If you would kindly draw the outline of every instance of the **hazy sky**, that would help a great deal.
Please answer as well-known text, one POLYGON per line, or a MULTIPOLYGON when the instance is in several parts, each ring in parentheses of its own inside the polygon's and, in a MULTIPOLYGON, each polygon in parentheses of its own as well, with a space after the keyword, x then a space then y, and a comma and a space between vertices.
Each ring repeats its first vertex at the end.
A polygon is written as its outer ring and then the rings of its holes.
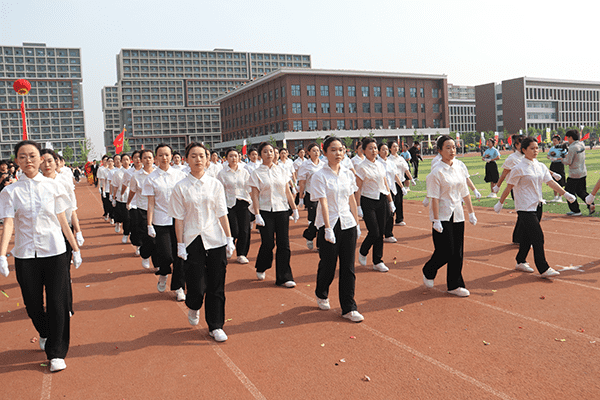
POLYGON ((449 84, 475 85, 524 76, 573 80, 600 81, 597 19, 600 4, 588 1, 549 2, 527 1, 438 1, 368 0, 236 1, 79 0, 25 1, 0 0, 0 45, 20 45, 24 42, 46 43, 50 47, 77 47, 82 49, 82 64, 86 133, 93 141, 98 153, 103 151, 102 130, 101 87, 116 83, 116 54, 123 48, 145 48, 203 50, 226 48, 242 51, 281 52, 311 54, 314 68, 340 69, 447 74, 449 84))

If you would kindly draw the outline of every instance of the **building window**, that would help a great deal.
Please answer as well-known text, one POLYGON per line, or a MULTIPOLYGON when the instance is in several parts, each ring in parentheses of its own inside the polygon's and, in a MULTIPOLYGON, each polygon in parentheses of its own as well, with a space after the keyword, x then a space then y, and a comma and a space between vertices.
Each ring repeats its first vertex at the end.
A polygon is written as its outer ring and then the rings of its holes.
POLYGON ((330 112, 330 104, 328 103, 321 103, 321 107, 323 115, 324 114, 329 114, 330 112))
POLYGON ((380 129, 383 128, 383 123, 381 119, 376 119, 375 122, 375 127, 376 129, 380 129))
POLYGON ((424 119, 422 119, 422 122, 421 127, 424 128, 426 127, 426 120, 424 119))
POLYGON ((390 113, 394 113, 395 109, 394 103, 387 103, 387 112, 390 113))
POLYGON ((420 127, 418 125, 418 119, 412 119, 412 128, 416 128, 420 127))
POLYGON ((323 120, 322 123, 322 130, 330 130, 331 128, 331 124, 329 120, 323 120))
POLYGON ((413 113, 417 113, 417 108, 418 110, 417 103, 411 103, 411 112, 413 113))
POLYGON ((404 98, 405 96, 405 89, 403 88, 398 88, 397 93, 398 91, 398 97, 404 98))
POLYGON ((381 97, 381 87, 374 87, 373 90, 374 88, 373 92, 375 97, 381 97))
POLYGON ((417 88, 411 87, 410 90, 410 97, 412 98, 416 98, 417 96, 417 88))
POLYGON ((433 127, 435 128, 439 128, 441 127, 440 120, 441 119, 434 119, 433 122, 433 127))
POLYGON ((293 130, 296 131, 301 131, 302 129, 302 121, 293 121, 293 130))
MULTIPOLYGON (((281 96, 282 98, 286 97, 286 92, 285 87, 281 87, 281 96)), ((299 91, 299 88, 298 89, 299 91)))
POLYGON ((435 88, 432 88, 432 98, 439 98, 439 89, 435 88))
POLYGON ((310 120, 312 121, 308 121, 308 129, 311 130, 316 130, 317 128, 317 121, 315 120, 310 120))
POLYGON ((386 87, 386 96, 389 97, 394 97, 394 92, 393 87, 386 87))
POLYGON ((343 95, 343 86, 335 86, 335 96, 342 97, 343 95))
POLYGON ((363 98, 364 97, 369 97, 369 87, 367 86, 362 86, 361 88, 363 98))
POLYGON ((348 106, 349 112, 350 113, 357 113, 357 104, 355 103, 349 103, 349 108, 348 106))
POLYGON ((426 97, 424 95, 424 88, 420 88, 419 90, 420 94, 420 97, 422 98, 426 97))
POLYGON ((344 113, 344 103, 336 103, 336 113, 344 113))
POLYGON ((400 103, 399 106, 399 112, 402 113, 406 113, 406 104, 404 103, 400 103))
POLYGON ((311 113, 316 113, 316 103, 307 103, 308 112, 311 113))
POLYGON ((423 114, 425 111, 425 104, 423 103, 420 104, 420 109, 423 114))
POLYGON ((371 120, 369 119, 365 119, 367 120, 363 120, 363 128, 368 129, 372 128, 371 127, 371 120))
POLYGON ((396 128, 396 124, 395 120, 388 120, 388 128, 390 129, 394 129, 396 128))
POLYGON ((291 95, 294 96, 300 96, 300 85, 291 85, 291 95))
POLYGON ((345 121, 343 120, 337 120, 336 125, 338 130, 339 128, 340 130, 345 129, 345 121))
POLYGON ((315 85, 307 85, 307 95, 310 96, 316 96, 316 92, 315 85))
POLYGON ((433 104, 433 112, 435 113, 439 113, 440 111, 440 105, 438 104, 433 104))
POLYGON ((404 129, 406 128, 406 119, 401 119, 400 118, 398 127, 404 129))
POLYGON ((348 96, 351 97, 356 97, 356 87, 354 86, 348 86, 348 96))
POLYGON ((382 103, 374 103, 374 112, 377 113, 382 113, 382 103))
POLYGON ((282 104, 282 114, 285 114, 283 115, 287 114, 287 106, 286 104, 282 104))
POLYGON ((292 113, 295 114, 301 114, 301 103, 292 103, 292 113))
POLYGON ((326 85, 321 85, 320 88, 320 92, 321 96, 329 96, 329 87, 326 85))
POLYGON ((370 110, 370 103, 362 103, 363 114, 364 113, 368 113, 372 112, 370 110))

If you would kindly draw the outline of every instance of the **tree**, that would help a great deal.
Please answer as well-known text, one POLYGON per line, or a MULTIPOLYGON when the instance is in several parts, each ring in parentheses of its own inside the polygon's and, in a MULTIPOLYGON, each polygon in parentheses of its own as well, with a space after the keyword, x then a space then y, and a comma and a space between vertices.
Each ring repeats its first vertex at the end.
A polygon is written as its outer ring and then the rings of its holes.
POLYGON ((72 160, 74 151, 73 150, 70 146, 67 145, 63 150, 63 156, 66 161, 70 161, 72 160))
POLYGON ((243 146, 241 144, 237 144, 239 145, 236 145, 236 150, 240 155, 242 152, 243 146))
POLYGON ((277 146, 277 142, 275 138, 271 135, 269 138, 269 142, 273 148, 276 148, 277 146))
POLYGON ((345 144, 346 148, 351 149, 352 149, 353 141, 353 139, 347 136, 343 139, 345 144))
POLYGON ((131 147, 129 143, 129 139, 125 137, 123 145, 122 153, 129 153, 131 151, 131 147))
POLYGON ((92 149, 93 149, 93 145, 90 139, 86 137, 85 139, 79 142, 80 151, 79 160, 80 162, 84 163, 88 161, 88 156, 92 149))
POLYGON ((388 139, 389 138, 383 138, 381 142, 382 142, 382 143, 387 145, 388 139))

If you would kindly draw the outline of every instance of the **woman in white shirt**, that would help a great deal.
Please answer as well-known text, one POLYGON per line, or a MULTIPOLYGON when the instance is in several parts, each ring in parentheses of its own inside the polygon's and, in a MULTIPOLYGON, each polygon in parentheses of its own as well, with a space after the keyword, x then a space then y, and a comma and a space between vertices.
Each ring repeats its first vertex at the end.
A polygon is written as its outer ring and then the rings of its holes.
POLYGON ((219 342, 227 340, 227 336, 223 330, 225 319, 225 296, 224 289, 226 273, 227 258, 231 257, 235 248, 227 217, 227 203, 223 185, 205 172, 205 161, 209 151, 200 143, 190 143, 186 149, 185 156, 191 170, 189 175, 174 186, 168 207, 168 213, 174 220, 177 242, 177 255, 183 262, 185 281, 187 288, 186 305, 189 309, 188 320, 191 325, 197 325, 199 321, 199 310, 202 306, 205 297, 205 317, 209 331, 209 335, 219 342))
POLYGON ((466 288, 462 275, 464 236, 464 219, 463 200, 469 215, 469 222, 475 226, 477 222, 470 197, 465 169, 454 160, 456 153, 455 143, 449 135, 442 135, 437 141, 437 149, 442 158, 439 164, 426 178, 427 190, 427 196, 431 199, 430 210, 430 218, 433 224, 432 229, 434 252, 429 261, 423 266, 423 280, 426 287, 432 288, 438 270, 447 264, 447 287, 448 293, 461 297, 466 297, 471 295, 466 288))
POLYGON ((292 207, 294 222, 298 222, 299 214, 288 185, 289 179, 286 171, 273 163, 274 153, 272 145, 264 141, 259 147, 258 151, 263 163, 251 173, 250 181, 252 204, 258 228, 261 236, 261 244, 256 261, 256 272, 258 280, 264 280, 266 276, 265 270, 270 269, 273 259, 273 249, 277 244, 276 261, 276 285, 284 286, 289 288, 297 286, 294 282, 290 262, 289 227, 289 209, 292 207))
MULTIPOLYGON (((135 150, 131 156, 131 162, 134 165, 125 171, 122 180, 121 194, 123 192, 123 202, 128 213, 129 225, 129 239, 132 245, 137 246, 135 247, 141 246, 141 242, 138 236, 136 227, 138 222, 137 217, 138 217, 136 204, 129 199, 135 195, 135 193, 130 196, 130 190, 133 174, 138 171, 143 167, 141 162, 139 150, 135 150)), ((126 236, 122 242, 126 244, 127 238, 126 236)))
POLYGON ((172 191, 176 184, 181 180, 185 178, 185 174, 179 170, 170 167, 172 149, 169 145, 162 143, 156 147, 156 157, 158 161, 158 167, 146 178, 141 194, 148 197, 147 226, 148 236, 155 239, 155 246, 152 256, 153 265, 157 268, 158 281, 157 288, 160 293, 166 291, 167 277, 172 271, 171 290, 176 292, 177 301, 185 301, 185 280, 180 260, 177 256, 177 242, 172 217, 167 214, 172 191))
POLYGON ((251 201, 249 181, 250 175, 246 169, 239 165, 239 153, 234 149, 229 149, 226 153, 226 157, 228 164, 218 174, 217 179, 223 184, 225 192, 228 219, 232 237, 236 240, 236 250, 238 263, 245 264, 249 263, 247 256, 249 251, 251 234, 250 229, 250 213, 249 208, 251 201))
MULTIPOLYGON (((388 143, 390 152, 391 154, 387 157, 393 161, 399 172, 400 178, 403 183, 406 181, 407 177, 412 181, 413 185, 417 185, 411 174, 409 166, 405 159, 398 154, 399 146, 395 140, 390 143, 388 143)), ((395 183, 397 193, 394 199, 394 205, 396 206, 395 219, 394 225, 401 226, 405 226, 406 224, 404 220, 403 207, 403 201, 404 193, 399 185, 395 183)))
MULTIPOLYGON (((377 161, 382 163, 386 170, 386 175, 387 183, 391 193, 394 204, 395 205, 397 196, 403 196, 407 194, 407 190, 403 186, 402 181, 404 173, 398 170, 395 162, 391 159, 388 156, 389 151, 386 143, 380 143, 378 146, 379 157, 377 161)), ((394 218, 394 212, 390 212, 386 221, 384 233, 384 242, 391 243, 396 243, 397 241, 393 234, 394 218)))
POLYGON ((530 273, 534 271, 525 260, 532 246, 533 248, 535 265, 542 278, 548 278, 560 274, 549 266, 545 257, 543 232, 540 223, 543 210, 542 183, 545 183, 556 192, 570 202, 576 201, 576 197, 570 193, 566 192, 559 184, 555 182, 548 168, 537 160, 539 150, 537 140, 531 137, 526 137, 521 142, 520 151, 523 155, 523 160, 511 169, 507 185, 498 202, 494 207, 495 211, 499 213, 508 194, 513 190, 515 206, 518 216, 517 224, 521 227, 520 235, 519 250, 516 257, 516 270, 530 273))
POLYGON ((66 369, 64 359, 68 353, 70 333, 69 300, 70 286, 69 273, 70 261, 66 253, 65 236, 73 248, 73 263, 77 269, 82 262, 78 244, 68 224, 65 214, 69 207, 70 203, 67 193, 60 182, 43 176, 39 171, 42 160, 38 143, 26 140, 15 144, 15 160, 23 173, 18 181, 8 186, 0 192, 0 219, 4 219, 2 236, 0 244, 0 273, 6 277, 9 273, 7 257, 9 244, 14 228, 15 234, 14 248, 10 252, 15 258, 15 270, 27 313, 40 335, 39 344, 41 349, 45 351, 50 362, 50 372, 66 369))
POLYGON ((317 203, 311 199, 311 182, 313 174, 320 170, 323 166, 324 163, 319 159, 320 154, 321 154, 319 146, 314 142, 309 144, 307 151, 309 155, 309 159, 304 162, 300 167, 298 172, 299 188, 299 207, 304 205, 308 212, 307 218, 309 222, 308 227, 303 231, 303 236, 306 240, 306 244, 308 249, 312 250, 314 246, 313 241, 318 233, 314 223, 316 215, 316 211, 317 203))
POLYGON ((130 219, 126 204, 129 193, 127 187, 123 192, 123 183, 128 171, 130 167, 130 163, 131 157, 127 154, 121 154, 121 167, 114 172, 111 184, 115 219, 116 223, 115 230, 117 233, 122 232, 122 243, 126 244, 130 233, 130 219))
POLYGON ((142 168, 134 173, 130 181, 130 190, 127 203, 131 210, 135 209, 134 224, 131 229, 135 232, 136 242, 132 240, 132 244, 137 245, 136 254, 142 256, 142 267, 147 269, 150 268, 150 258, 154 250, 154 241, 148 236, 147 221, 148 199, 142 193, 142 189, 147 178, 154 170, 154 153, 148 149, 143 149, 140 153, 142 168))
POLYGON ((368 233, 359 250, 359 264, 366 266, 368 253, 372 246, 373 269, 380 272, 386 272, 390 269, 382 262, 385 225, 390 212, 394 212, 395 208, 386 177, 386 171, 384 165, 377 161, 378 149, 376 141, 371 136, 362 140, 362 148, 366 159, 356 167, 356 177, 360 195, 360 203, 358 215, 362 214, 368 233))
POLYGON ((318 229, 318 238, 320 260, 317 273, 317 283, 315 291, 319 308, 329 311, 330 307, 328 296, 330 286, 334 278, 337 262, 339 258, 339 299, 343 317, 355 322, 360 322, 365 319, 357 310, 357 306, 354 297, 356 276, 354 267, 356 242, 361 233, 358 224, 357 207, 354 192, 358 190, 353 172, 341 164, 345 154, 342 142, 337 137, 328 137, 323 144, 323 150, 329 162, 312 176, 312 198, 318 202, 316 217, 316 225, 318 229))

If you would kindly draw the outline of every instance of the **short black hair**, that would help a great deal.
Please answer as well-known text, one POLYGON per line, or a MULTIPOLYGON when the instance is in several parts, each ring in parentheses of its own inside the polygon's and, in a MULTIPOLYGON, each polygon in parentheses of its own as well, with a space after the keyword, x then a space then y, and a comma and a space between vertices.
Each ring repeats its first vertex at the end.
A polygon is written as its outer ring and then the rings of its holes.
POLYGON ((579 140, 579 133, 576 131, 578 130, 570 130, 566 132, 565 137, 570 137, 575 141, 579 140))
POLYGON ((172 147, 168 144, 164 143, 159 143, 155 150, 155 154, 157 154, 159 149, 162 148, 167 147, 170 151, 172 155, 173 151, 172 147))
POLYGON ((343 143, 340 138, 339 138, 335 136, 329 136, 323 143, 323 152, 326 153, 328 149, 332 142, 337 141, 341 143, 343 146, 343 143))
POLYGON ((37 149, 41 156, 41 148, 39 144, 33 141, 29 140, 23 140, 15 145, 14 150, 14 154, 16 158, 18 156, 18 152, 20 149, 22 147, 26 145, 32 145, 37 148, 37 149))
POLYGON ((530 144, 534 142, 537 143, 537 139, 533 138, 534 137, 526 136, 528 137, 524 137, 521 142, 521 150, 520 148, 521 153, 530 146, 530 144))
POLYGON ((367 146, 371 143, 377 143, 375 139, 371 137, 367 137, 362 140, 361 148, 362 146, 363 151, 366 150, 367 146))
POLYGON ((205 146, 201 143, 196 142, 192 142, 186 146, 185 151, 185 155, 186 159, 187 159, 192 148, 199 147, 204 149, 205 155, 207 158, 209 153, 205 146))
POLYGON ((449 140, 454 140, 448 135, 441 135, 437 140, 436 144, 436 148, 439 150, 442 150, 445 142, 449 140))

